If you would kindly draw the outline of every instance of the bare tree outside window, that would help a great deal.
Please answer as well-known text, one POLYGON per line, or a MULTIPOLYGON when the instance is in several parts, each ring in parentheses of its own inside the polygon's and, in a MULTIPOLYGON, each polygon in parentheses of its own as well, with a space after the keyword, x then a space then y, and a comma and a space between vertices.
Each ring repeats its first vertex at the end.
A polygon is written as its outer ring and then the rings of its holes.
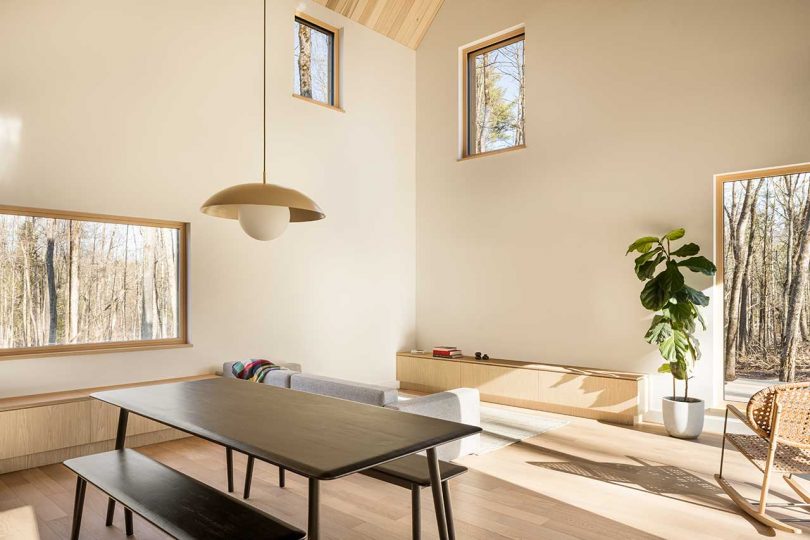
POLYGON ((333 75, 334 67, 334 33, 297 17, 295 21, 294 44, 294 93, 303 97, 310 98, 327 104, 334 105, 334 79, 333 75))
POLYGON ((489 46, 467 53, 468 93, 468 119, 467 154, 478 154, 518 146, 525 144, 525 134, 524 119, 525 115, 524 52, 524 36, 521 34, 489 46))
POLYGON ((4 213, 0 212, 0 351, 52 346, 172 339, 181 337, 180 258, 182 228, 152 226, 115 222, 106 222, 4 213))
POLYGON ((810 288, 808 281, 810 264, 810 172, 797 173, 724 182, 722 187, 725 380, 729 382, 740 379, 758 381, 777 379, 784 381, 810 380, 810 288))

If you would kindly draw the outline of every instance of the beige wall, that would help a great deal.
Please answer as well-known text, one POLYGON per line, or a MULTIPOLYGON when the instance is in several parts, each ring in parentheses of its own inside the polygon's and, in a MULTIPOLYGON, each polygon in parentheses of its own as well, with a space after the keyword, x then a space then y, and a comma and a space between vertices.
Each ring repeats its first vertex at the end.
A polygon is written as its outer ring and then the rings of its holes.
POLYGON ((269 4, 269 164, 271 180, 304 191, 326 209, 326 221, 291 225, 283 237, 271 243, 256 242, 241 232, 237 223, 202 216, 198 207, 210 194, 231 184, 258 180, 261 166, 261 0, 70 0, 4 0, 0 10, 0 203, 191 221, 190 329, 193 349, 0 361, 0 396, 128 382, 206 372, 225 361, 260 356, 303 363, 305 370, 367 381, 394 381, 394 352, 412 344, 414 327, 414 52, 309 1, 273 0, 269 4), (325 22, 344 28, 343 79, 344 114, 292 99, 292 17, 301 6, 325 22))
MULTIPOLYGON (((417 53, 417 344, 423 348, 446 342, 502 357, 651 372, 660 364, 655 351, 641 339, 650 320, 637 299, 641 286, 632 273, 632 258, 623 256, 627 245, 636 237, 680 226, 711 255, 713 248, 713 174, 810 160, 810 1, 698 0, 671 2, 632 0, 447 0, 417 53), (527 149, 458 163, 458 47, 518 24, 526 24, 527 149)), ((693 385, 702 397, 717 398, 720 357, 707 334, 699 377, 693 385)), ((668 378, 656 375, 651 405, 669 388, 668 378)), ((704 290, 712 285, 706 278, 693 281, 704 290)))

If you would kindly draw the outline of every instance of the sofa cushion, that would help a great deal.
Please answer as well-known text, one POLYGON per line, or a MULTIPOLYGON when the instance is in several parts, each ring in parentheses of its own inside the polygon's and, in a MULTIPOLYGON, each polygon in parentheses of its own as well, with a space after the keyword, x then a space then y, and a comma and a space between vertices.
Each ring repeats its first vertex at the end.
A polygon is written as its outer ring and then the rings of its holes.
POLYGON ((291 375, 290 387, 291 389, 339 398, 379 406, 385 406, 397 402, 398 395, 397 389, 314 375, 295 373, 291 375))

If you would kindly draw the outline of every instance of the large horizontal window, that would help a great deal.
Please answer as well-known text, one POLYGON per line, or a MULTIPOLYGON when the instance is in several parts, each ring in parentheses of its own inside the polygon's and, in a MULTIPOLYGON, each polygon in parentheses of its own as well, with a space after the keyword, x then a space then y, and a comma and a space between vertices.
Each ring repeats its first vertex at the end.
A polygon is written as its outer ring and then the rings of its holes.
POLYGON ((157 221, 0 206, 0 355, 4 356, 183 344, 187 342, 186 321, 186 261, 187 225, 179 222, 157 221))

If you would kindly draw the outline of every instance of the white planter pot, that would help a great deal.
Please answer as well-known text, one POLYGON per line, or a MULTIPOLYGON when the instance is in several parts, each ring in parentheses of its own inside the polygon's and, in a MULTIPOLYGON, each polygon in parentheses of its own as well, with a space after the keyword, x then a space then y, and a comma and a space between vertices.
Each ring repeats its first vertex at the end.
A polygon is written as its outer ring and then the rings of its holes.
POLYGON ((662 397, 662 408, 664 423, 666 429, 670 436, 678 438, 689 439, 697 438, 702 432, 704 423, 705 405, 703 400, 692 398, 687 402, 679 401, 672 397, 662 397))

